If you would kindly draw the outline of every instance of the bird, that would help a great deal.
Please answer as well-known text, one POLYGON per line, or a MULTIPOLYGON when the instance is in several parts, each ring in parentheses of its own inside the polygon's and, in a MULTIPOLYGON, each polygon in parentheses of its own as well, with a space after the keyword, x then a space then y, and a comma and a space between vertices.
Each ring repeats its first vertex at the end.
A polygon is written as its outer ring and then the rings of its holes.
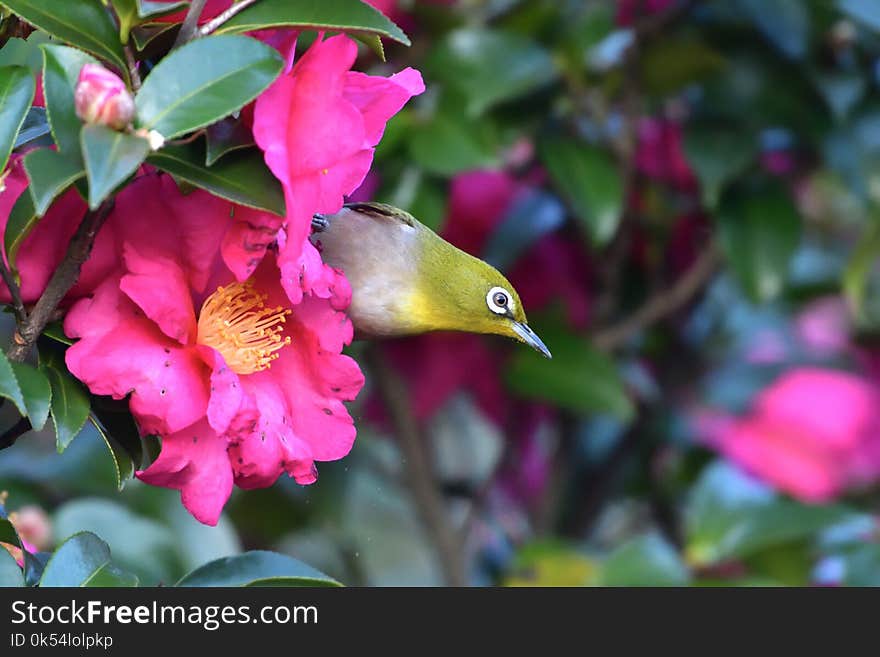
POLYGON ((317 214, 313 216, 311 239, 325 263, 344 272, 352 288, 352 301, 347 311, 358 337, 379 338, 420 334, 435 331, 460 331, 504 336, 528 345, 547 358, 552 358, 550 350, 530 327, 519 295, 503 274, 489 264, 455 247, 404 210, 384 203, 359 202, 346 204, 335 214, 317 214))

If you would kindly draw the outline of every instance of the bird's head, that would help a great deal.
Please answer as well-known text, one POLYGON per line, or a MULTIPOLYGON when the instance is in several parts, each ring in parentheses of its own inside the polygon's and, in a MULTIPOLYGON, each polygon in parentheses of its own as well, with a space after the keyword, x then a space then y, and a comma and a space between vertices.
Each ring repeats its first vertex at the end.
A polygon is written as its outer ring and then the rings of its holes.
POLYGON ((549 349, 528 324, 522 302, 517 292, 504 275, 489 264, 465 253, 446 242, 430 244, 429 253, 421 270, 419 291, 414 300, 413 313, 421 315, 425 325, 448 330, 500 335, 512 338, 533 348, 548 358, 552 357, 549 349))

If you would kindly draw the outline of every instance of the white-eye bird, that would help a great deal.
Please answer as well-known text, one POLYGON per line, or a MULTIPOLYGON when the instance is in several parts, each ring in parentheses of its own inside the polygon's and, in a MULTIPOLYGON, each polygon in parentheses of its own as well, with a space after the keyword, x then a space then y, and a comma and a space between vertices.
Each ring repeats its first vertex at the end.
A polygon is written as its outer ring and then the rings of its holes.
POLYGON ((347 311, 359 336, 370 337, 400 336, 443 330, 503 335, 529 345, 547 357, 552 357, 549 349, 528 325, 519 295, 507 279, 493 267, 455 247, 403 210, 389 205, 377 203, 350 203, 334 215, 314 215, 312 240, 326 263, 343 271, 352 286, 352 303, 347 311))

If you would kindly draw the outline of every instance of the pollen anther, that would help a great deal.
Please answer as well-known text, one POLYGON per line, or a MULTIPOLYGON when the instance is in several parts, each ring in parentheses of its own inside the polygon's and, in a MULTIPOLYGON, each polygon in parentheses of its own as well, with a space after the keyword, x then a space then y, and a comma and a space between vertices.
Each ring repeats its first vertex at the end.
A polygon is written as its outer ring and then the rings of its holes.
POLYGON ((206 299, 202 306, 198 322, 198 343, 216 349, 224 358, 228 367, 238 374, 249 374, 268 369, 273 361, 279 357, 278 351, 292 342, 290 336, 282 336, 285 320, 292 310, 279 307, 267 307, 265 303, 267 296, 256 292, 250 282, 240 283, 236 282, 224 287, 220 287, 206 299))

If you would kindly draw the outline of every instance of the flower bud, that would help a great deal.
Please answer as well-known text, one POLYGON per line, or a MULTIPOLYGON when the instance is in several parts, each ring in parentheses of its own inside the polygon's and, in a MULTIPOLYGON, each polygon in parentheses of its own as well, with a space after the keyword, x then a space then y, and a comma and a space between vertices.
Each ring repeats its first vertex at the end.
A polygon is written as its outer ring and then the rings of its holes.
POLYGON ((134 100, 121 79, 110 71, 97 64, 85 64, 81 70, 76 87, 74 99, 77 116, 86 123, 104 125, 117 130, 121 130, 130 124, 134 118, 135 108, 134 100))

